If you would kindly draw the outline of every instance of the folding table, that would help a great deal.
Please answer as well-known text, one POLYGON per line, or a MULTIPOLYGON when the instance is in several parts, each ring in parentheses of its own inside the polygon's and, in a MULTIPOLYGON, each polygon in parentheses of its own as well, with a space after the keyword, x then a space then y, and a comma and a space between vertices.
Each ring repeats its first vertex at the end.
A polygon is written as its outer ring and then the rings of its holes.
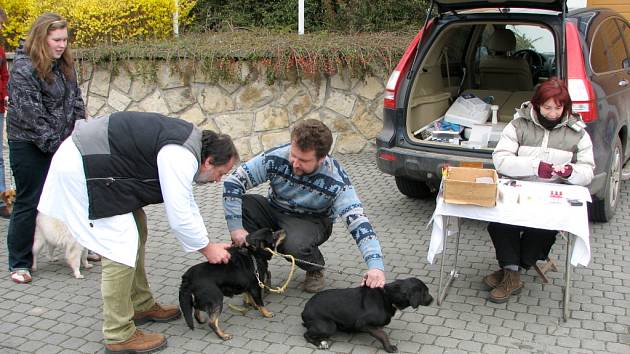
POLYGON ((563 309, 563 320, 568 320, 569 313, 571 265, 575 266, 580 265, 587 266, 590 261, 589 223, 586 203, 591 201, 590 191, 586 187, 564 184, 518 181, 507 179, 499 179, 497 203, 495 207, 486 207, 445 203, 442 192, 438 194, 435 211, 432 218, 433 226, 427 259, 432 264, 435 256, 446 249, 448 236, 456 235, 455 261, 446 283, 443 282, 445 255, 441 257, 440 278, 437 303, 441 305, 453 280, 458 277, 457 267, 459 248, 461 218, 471 219, 517 225, 544 229, 557 230, 567 239, 563 309), (450 218, 454 218, 457 222, 449 224, 450 218))

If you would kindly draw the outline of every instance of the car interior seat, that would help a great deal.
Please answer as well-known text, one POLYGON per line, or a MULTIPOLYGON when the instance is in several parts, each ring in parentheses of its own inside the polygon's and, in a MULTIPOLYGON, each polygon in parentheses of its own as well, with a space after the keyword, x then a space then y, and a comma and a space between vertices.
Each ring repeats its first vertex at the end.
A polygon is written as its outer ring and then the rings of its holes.
POLYGON ((508 29, 496 29, 489 39, 487 45, 489 55, 481 59, 479 64, 480 82, 480 89, 504 90, 509 91, 524 91, 533 89, 532 75, 529 64, 524 58, 514 57, 510 56, 516 47, 516 38, 513 32, 508 29))

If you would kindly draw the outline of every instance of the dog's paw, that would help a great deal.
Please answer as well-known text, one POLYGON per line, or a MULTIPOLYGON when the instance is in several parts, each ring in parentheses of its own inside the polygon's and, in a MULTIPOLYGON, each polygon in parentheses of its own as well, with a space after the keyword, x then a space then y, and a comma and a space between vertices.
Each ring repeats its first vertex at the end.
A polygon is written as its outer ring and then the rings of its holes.
POLYGON ((89 269, 94 267, 93 264, 87 263, 88 264, 84 265, 84 268, 89 269))
POLYGON ((83 275, 79 273, 75 273, 74 276, 76 279, 84 279, 84 276, 83 275))
POLYGON ((224 334, 220 336, 222 340, 227 341, 227 340, 231 340, 233 338, 233 334, 223 333, 224 334))
POLYGON ((260 309, 259 307, 259 312, 266 318, 271 318, 275 316, 275 314, 267 309, 263 307, 261 307, 260 309))
POLYGON ((317 347, 322 350, 328 350, 330 347, 330 342, 326 341, 327 340, 322 340, 317 347))
POLYGON ((387 347, 384 348, 386 352, 391 353, 397 353, 398 351, 398 349, 396 345, 389 345, 391 346, 387 347))

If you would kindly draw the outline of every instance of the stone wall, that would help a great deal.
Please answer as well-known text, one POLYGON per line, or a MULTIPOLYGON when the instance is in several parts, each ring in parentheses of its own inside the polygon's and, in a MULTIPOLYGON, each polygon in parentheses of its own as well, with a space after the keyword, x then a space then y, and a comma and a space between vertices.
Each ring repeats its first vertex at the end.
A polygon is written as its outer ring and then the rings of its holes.
POLYGON ((94 116, 119 111, 152 111, 185 119, 204 129, 210 129, 231 135, 244 160, 277 144, 288 142, 292 125, 300 119, 313 118, 323 121, 330 127, 334 136, 333 153, 355 153, 374 148, 374 139, 382 126, 382 107, 385 77, 368 77, 364 80, 354 79, 342 74, 316 80, 307 79, 291 81, 277 81, 271 85, 266 84, 262 71, 243 66, 240 73, 243 83, 210 83, 199 75, 184 79, 170 69, 168 65, 162 63, 157 71, 157 79, 148 80, 133 75, 124 67, 117 68, 115 76, 110 69, 98 67, 94 68, 83 66, 81 87, 89 115, 94 116))

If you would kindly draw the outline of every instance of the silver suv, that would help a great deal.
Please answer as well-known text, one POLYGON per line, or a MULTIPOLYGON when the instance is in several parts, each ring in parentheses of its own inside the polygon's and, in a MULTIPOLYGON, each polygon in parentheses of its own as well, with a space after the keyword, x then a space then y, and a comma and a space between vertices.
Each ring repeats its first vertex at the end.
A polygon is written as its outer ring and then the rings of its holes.
POLYGON ((596 167, 594 180, 589 187, 594 199, 588 210, 593 221, 608 221, 613 216, 619 200, 622 167, 629 156, 628 132, 630 110, 630 25, 620 14, 608 9, 590 8, 567 12, 565 0, 493 1, 433 0, 437 14, 428 20, 409 46, 387 83, 384 105, 383 128, 377 137, 377 164, 380 170, 394 176, 400 192, 411 197, 427 197, 433 194, 441 181, 441 169, 447 165, 457 166, 466 165, 493 168, 492 153, 502 127, 513 118, 514 109, 532 97, 534 86, 552 76, 567 80, 574 111, 581 114, 593 141, 596 167), (466 111, 457 110, 466 102, 483 103, 466 111), (496 124, 489 123, 492 114, 486 109, 496 105, 496 124), (483 114, 470 110, 476 107, 486 108, 483 114))

